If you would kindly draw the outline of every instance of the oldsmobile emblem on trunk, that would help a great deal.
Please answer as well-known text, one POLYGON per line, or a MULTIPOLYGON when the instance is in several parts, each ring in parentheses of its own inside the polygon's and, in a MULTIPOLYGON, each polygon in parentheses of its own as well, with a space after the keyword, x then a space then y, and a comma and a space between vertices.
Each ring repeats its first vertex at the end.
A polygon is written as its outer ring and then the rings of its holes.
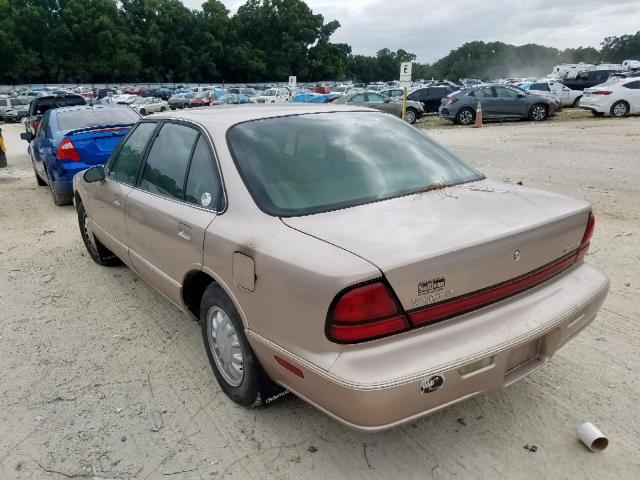
POLYGON ((439 388, 444 384, 445 379, 443 375, 435 375, 431 377, 422 381, 420 388, 420 391, 424 394, 433 392, 439 388))
POLYGON ((515 250, 513 257, 516 262, 520 260, 521 256, 520 252, 519 250, 515 250))
POLYGON ((425 281, 419 282, 418 287, 418 295, 424 295, 436 291, 444 289, 446 282, 445 277, 440 277, 425 281))

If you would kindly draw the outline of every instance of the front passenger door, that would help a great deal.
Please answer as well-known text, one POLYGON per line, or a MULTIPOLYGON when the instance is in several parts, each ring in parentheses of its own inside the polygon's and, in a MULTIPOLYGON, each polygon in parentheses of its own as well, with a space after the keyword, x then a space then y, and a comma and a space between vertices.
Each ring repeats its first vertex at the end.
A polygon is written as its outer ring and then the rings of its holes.
POLYGON ((157 122, 142 122, 126 137, 123 144, 110 159, 105 168, 106 177, 104 182, 97 182, 89 184, 91 191, 91 201, 88 206, 94 235, 117 256, 129 264, 127 229, 126 231, 125 214, 127 197, 135 183, 145 150, 157 126, 157 122))
POLYGON ((189 271, 201 269, 205 231, 214 219, 222 204, 222 191, 217 169, 208 139, 204 133, 193 126, 178 122, 164 122, 150 148, 137 185, 128 195, 126 219, 129 242, 129 257, 133 268, 163 294, 177 305, 182 305, 181 295, 182 281, 189 271))

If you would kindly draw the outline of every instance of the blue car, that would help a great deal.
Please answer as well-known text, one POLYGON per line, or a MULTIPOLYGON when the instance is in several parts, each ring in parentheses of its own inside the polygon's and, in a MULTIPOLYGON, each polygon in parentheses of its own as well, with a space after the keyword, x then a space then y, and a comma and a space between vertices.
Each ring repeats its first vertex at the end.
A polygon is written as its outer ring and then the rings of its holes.
POLYGON ((29 132, 21 134, 22 138, 30 142, 29 151, 38 185, 49 185, 55 205, 65 205, 73 202, 72 180, 75 174, 90 167, 104 164, 120 142, 141 116, 127 105, 99 105, 91 106, 83 105, 51 109, 44 114, 35 135, 29 132))

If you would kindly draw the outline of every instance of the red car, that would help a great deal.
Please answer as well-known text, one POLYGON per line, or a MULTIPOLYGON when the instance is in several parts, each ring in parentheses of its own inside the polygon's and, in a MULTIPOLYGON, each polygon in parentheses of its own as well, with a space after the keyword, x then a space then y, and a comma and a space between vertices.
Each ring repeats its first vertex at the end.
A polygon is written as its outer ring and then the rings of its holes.
POLYGON ((313 90, 313 92, 321 94, 329 94, 330 92, 329 86, 317 84, 313 90))
POLYGON ((190 107, 195 107, 208 106, 211 104, 211 100, 209 97, 210 91, 202 91, 204 92, 199 92, 190 102, 190 107))

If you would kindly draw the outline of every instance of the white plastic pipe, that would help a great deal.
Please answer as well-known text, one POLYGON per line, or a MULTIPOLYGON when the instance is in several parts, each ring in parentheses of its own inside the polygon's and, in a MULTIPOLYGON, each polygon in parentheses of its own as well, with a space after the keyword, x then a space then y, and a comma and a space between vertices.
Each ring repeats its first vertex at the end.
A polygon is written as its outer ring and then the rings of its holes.
POLYGON ((578 427, 578 439, 592 452, 604 450, 608 445, 608 440, 600 430, 596 426, 589 422, 585 422, 578 427))

